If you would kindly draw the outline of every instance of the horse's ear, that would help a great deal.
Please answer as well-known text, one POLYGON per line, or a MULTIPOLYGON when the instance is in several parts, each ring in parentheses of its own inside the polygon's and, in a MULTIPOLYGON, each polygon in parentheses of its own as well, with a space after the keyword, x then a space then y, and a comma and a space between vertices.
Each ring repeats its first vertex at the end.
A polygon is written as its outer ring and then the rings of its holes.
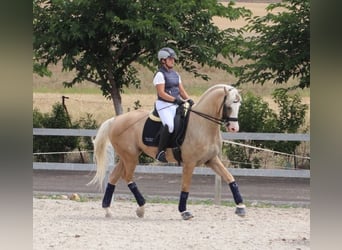
POLYGON ((225 95, 229 94, 228 93, 231 89, 232 88, 228 89, 227 87, 224 87, 225 95))
POLYGON ((228 94, 228 92, 229 92, 234 89, 236 88, 232 87, 227 90, 227 88, 225 88, 225 93, 228 94))

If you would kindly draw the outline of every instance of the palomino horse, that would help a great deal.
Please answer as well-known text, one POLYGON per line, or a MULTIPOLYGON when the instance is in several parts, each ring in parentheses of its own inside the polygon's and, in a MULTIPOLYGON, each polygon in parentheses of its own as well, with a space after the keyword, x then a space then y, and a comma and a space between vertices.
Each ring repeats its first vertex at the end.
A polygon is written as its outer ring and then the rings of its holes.
MULTIPOLYGON (((178 209, 184 221, 194 216, 187 210, 186 206, 193 173, 195 167, 204 164, 209 167, 220 176, 229 184, 236 206, 235 213, 240 216, 245 216, 245 206, 234 178, 224 166, 219 157, 221 152, 222 142, 220 130, 220 125, 224 124, 228 132, 237 132, 239 129, 238 118, 238 114, 241 98, 237 89, 231 86, 222 84, 218 84, 211 87, 203 94, 197 103, 190 108, 188 128, 181 148, 182 156, 182 183, 178 209)), ((138 161, 138 156, 143 152, 152 157, 156 155, 157 151, 157 147, 147 146, 143 143, 142 138, 143 128, 149 114, 149 111, 135 110, 107 120, 101 124, 94 141, 94 158, 97 168, 96 174, 89 184, 102 184, 104 179, 107 165, 106 152, 107 143, 111 143, 116 153, 119 157, 119 160, 109 177, 109 179, 102 202, 102 206, 106 211, 106 218, 111 216, 109 209, 116 184, 121 177, 126 181, 138 204, 136 212, 139 217, 143 217, 145 200, 133 179, 133 175, 138 161)), ((166 157, 169 162, 176 162, 171 149, 167 149, 166 153, 166 157)))

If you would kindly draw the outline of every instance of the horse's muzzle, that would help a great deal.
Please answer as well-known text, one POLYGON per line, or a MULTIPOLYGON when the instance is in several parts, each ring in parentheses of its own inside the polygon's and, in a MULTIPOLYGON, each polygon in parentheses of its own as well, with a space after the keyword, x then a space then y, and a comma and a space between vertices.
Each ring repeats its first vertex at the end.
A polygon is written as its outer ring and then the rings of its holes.
POLYGON ((231 122, 227 124, 226 129, 227 132, 238 132, 239 130, 239 124, 236 122, 231 122))

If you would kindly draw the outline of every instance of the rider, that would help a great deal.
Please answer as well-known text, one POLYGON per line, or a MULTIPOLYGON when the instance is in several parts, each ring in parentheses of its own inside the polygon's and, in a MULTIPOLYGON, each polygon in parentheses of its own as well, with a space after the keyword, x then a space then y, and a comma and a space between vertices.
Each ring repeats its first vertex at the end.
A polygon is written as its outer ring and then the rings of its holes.
POLYGON ((156 159, 162 162, 167 162, 166 158, 165 153, 169 140, 174 129, 174 119, 177 107, 187 101, 191 107, 194 103, 192 99, 190 99, 182 84, 180 75, 173 69, 176 57, 175 51, 170 48, 166 47, 159 50, 158 55, 158 59, 161 65, 158 71, 155 75, 153 81, 154 86, 156 86, 158 98, 155 103, 156 108, 163 125, 161 132, 157 156, 156 154, 156 159))

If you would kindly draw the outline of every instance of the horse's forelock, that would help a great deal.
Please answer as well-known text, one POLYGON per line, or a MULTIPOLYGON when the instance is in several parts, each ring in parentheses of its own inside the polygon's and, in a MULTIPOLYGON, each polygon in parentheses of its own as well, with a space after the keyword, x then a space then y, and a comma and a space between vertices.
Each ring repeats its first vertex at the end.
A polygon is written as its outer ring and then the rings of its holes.
POLYGON ((232 86, 229 90, 230 94, 231 102, 241 102, 242 100, 242 98, 240 94, 239 93, 238 89, 237 89, 233 87, 232 86))
POLYGON ((222 86, 224 88, 225 92, 228 97, 227 101, 230 102, 241 102, 242 100, 242 98, 240 94, 239 95, 239 90, 234 87, 230 85, 226 85, 222 84, 220 85, 216 85, 214 86, 220 87, 222 86))

